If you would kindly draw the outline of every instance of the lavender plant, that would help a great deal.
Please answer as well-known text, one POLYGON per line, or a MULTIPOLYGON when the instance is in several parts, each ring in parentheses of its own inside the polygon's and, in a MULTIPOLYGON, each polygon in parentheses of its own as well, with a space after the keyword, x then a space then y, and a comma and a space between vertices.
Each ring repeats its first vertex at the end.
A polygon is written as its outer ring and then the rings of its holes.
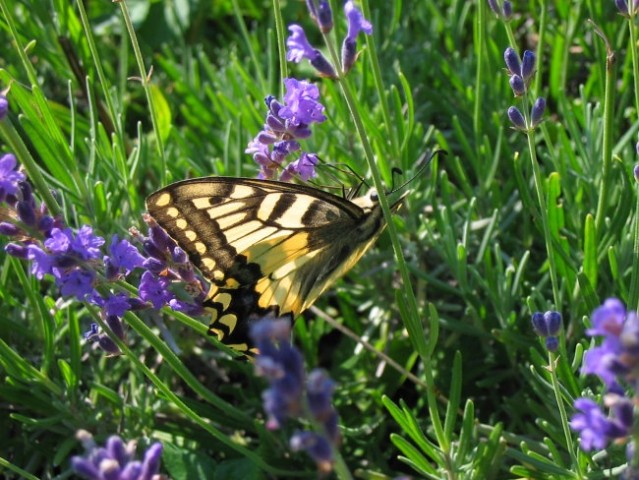
MULTIPOLYGON (((636 475, 633 341, 639 297, 639 210, 633 176, 639 92, 635 2, 411 2, 334 1, 273 2, 270 10, 251 2, 129 2, 0 2, 1 37, 5 46, 0 71, 0 193, 0 425, 0 476, 10 478, 154 478, 297 478, 318 476, 385 478, 632 478, 636 475), (411 191, 374 250, 302 320, 259 324, 255 333, 264 353, 247 363, 206 335, 209 320, 200 303, 209 288, 169 237, 143 215, 145 196, 175 180, 208 175, 259 177, 299 182, 339 195, 354 183, 351 169, 382 193, 401 185, 419 169, 417 159, 433 147, 449 152, 403 188, 411 191), (85 429, 100 440, 84 454, 75 432, 85 429), (121 438, 136 439, 151 449, 137 451, 121 438)), ((379 201, 388 215, 386 196, 379 201)))

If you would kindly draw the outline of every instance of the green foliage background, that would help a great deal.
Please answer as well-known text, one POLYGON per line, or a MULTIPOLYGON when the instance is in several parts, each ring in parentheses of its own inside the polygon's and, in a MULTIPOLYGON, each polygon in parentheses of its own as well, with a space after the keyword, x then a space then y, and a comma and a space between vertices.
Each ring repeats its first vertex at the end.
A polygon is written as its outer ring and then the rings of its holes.
MULTIPOLYGON (((601 385, 579 375, 589 313, 607 297, 617 296, 635 310, 639 299, 634 228, 637 194, 632 179, 637 122, 636 71, 630 54, 628 21, 617 14, 613 1, 515 2, 515 17, 506 25, 482 1, 360 2, 375 29, 371 39, 359 38, 360 57, 348 79, 382 178, 390 185, 392 167, 400 167, 409 179, 422 153, 439 148, 449 153, 411 183, 412 192, 394 223, 413 285, 403 287, 387 234, 351 273, 317 303, 318 309, 346 326, 433 388, 408 378, 310 312, 296 323, 295 336, 309 366, 323 366, 338 383, 336 398, 344 439, 340 450, 346 466, 358 478, 391 478, 402 473, 429 478, 599 478, 616 474, 626 458, 621 445, 598 457, 580 451, 574 435, 566 437, 561 407, 570 414, 575 397, 601 395, 601 385), (508 45, 537 52, 537 72, 532 92, 548 99, 546 120, 531 138, 539 161, 546 211, 540 210, 526 136, 509 128, 506 109, 521 103, 511 95, 502 55, 508 45), (559 386, 553 391, 546 353, 529 325, 532 311, 560 310, 565 327, 555 369, 559 386), (541 217, 547 218, 559 281, 553 293, 541 217), (410 318, 404 287, 413 289, 420 315, 410 318), (595 24, 617 57, 611 69, 606 68, 606 46, 595 24)), ((243 149, 263 124, 266 94, 282 95, 281 71, 318 83, 329 120, 315 129, 306 146, 331 164, 346 164, 361 176, 371 178, 362 143, 337 83, 317 77, 308 63, 280 65, 274 11, 287 23, 303 24, 313 45, 322 44, 302 1, 282 1, 279 9, 267 0, 84 1, 0 0, 0 88, 9 88, 10 115, 0 129, 3 151, 12 151, 24 165, 40 197, 55 189, 60 212, 70 226, 93 225, 99 235, 130 238, 130 227, 143 230, 144 198, 174 180, 203 175, 255 176, 257 167, 243 149)), ((128 315, 127 351, 119 358, 108 358, 80 340, 96 313, 76 302, 64 302, 50 282, 37 282, 24 264, 1 253, 0 263, 0 432, 0 472, 7 477, 69 478, 69 456, 82 452, 73 434, 82 427, 102 441, 114 432, 143 446, 156 439, 164 442, 163 470, 173 478, 299 478, 317 475, 308 456, 288 452, 288 437, 295 426, 271 433, 263 427, 261 398, 264 382, 205 335, 206 319, 190 320, 176 313, 128 315)), ((322 187, 352 186, 354 178, 324 175, 316 183, 322 187)), ((337 1, 333 1, 338 42, 345 33, 345 21, 337 1)))

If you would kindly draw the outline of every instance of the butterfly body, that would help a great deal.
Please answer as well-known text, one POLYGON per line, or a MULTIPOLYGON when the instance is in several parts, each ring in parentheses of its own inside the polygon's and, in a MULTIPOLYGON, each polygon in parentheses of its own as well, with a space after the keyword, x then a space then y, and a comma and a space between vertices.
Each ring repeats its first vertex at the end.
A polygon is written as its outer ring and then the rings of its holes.
MULTIPOLYGON (((269 314, 280 316, 289 314, 294 317, 311 306, 324 291, 351 268, 372 245, 385 226, 383 214, 374 192, 352 200, 330 194, 309 186, 267 180, 227 177, 205 177, 174 183, 150 195, 146 202, 149 213, 187 253, 191 261, 212 284, 204 305, 213 312, 210 330, 221 340, 239 350, 248 349, 248 325, 253 320, 269 314)), ((395 212, 401 203, 401 198, 390 206, 395 212)))

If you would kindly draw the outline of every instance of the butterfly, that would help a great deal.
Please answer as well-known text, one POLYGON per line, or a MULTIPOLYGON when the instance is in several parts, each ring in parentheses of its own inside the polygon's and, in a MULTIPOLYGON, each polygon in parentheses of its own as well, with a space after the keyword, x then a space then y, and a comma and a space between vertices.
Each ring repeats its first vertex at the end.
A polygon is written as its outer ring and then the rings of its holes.
MULTIPOLYGON (((295 317, 310 307, 324 291, 349 270, 373 244, 386 225, 377 194, 374 190, 363 196, 351 199, 327 193, 312 186, 257 179, 226 177, 203 177, 174 183, 150 195, 146 201, 147 211, 188 255, 191 261, 210 282, 210 289, 203 306, 212 313, 209 332, 234 349, 245 352, 251 348, 248 334, 251 322, 268 315, 295 317)), ((405 195, 390 204, 391 211, 396 213, 405 195)))

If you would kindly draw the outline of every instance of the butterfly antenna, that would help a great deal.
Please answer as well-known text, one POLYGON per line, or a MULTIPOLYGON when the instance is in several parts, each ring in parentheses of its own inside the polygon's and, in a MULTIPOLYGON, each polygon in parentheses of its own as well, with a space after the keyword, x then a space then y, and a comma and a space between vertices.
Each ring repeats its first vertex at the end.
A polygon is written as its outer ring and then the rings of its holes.
POLYGON ((357 187, 352 187, 347 189, 338 177, 331 173, 331 178, 337 182, 341 183, 341 187, 325 187, 328 188, 341 188, 343 198, 347 199, 351 199, 358 195, 363 185, 368 186, 368 184, 365 179, 358 174, 347 164, 324 164, 322 166, 331 168, 347 175, 355 177, 357 180, 357 187))
MULTIPOLYGON (((425 152, 425 153, 421 155, 417 162, 418 168, 415 174, 409 179, 399 186, 395 188, 393 187, 387 194, 391 194, 404 188, 409 184, 415 180, 418 176, 422 174, 424 170, 428 167, 432 160, 436 156, 440 157, 442 156, 446 156, 447 152, 444 150, 437 150, 429 155, 425 152)), ((393 173, 401 173, 401 170, 393 168, 393 173)))

